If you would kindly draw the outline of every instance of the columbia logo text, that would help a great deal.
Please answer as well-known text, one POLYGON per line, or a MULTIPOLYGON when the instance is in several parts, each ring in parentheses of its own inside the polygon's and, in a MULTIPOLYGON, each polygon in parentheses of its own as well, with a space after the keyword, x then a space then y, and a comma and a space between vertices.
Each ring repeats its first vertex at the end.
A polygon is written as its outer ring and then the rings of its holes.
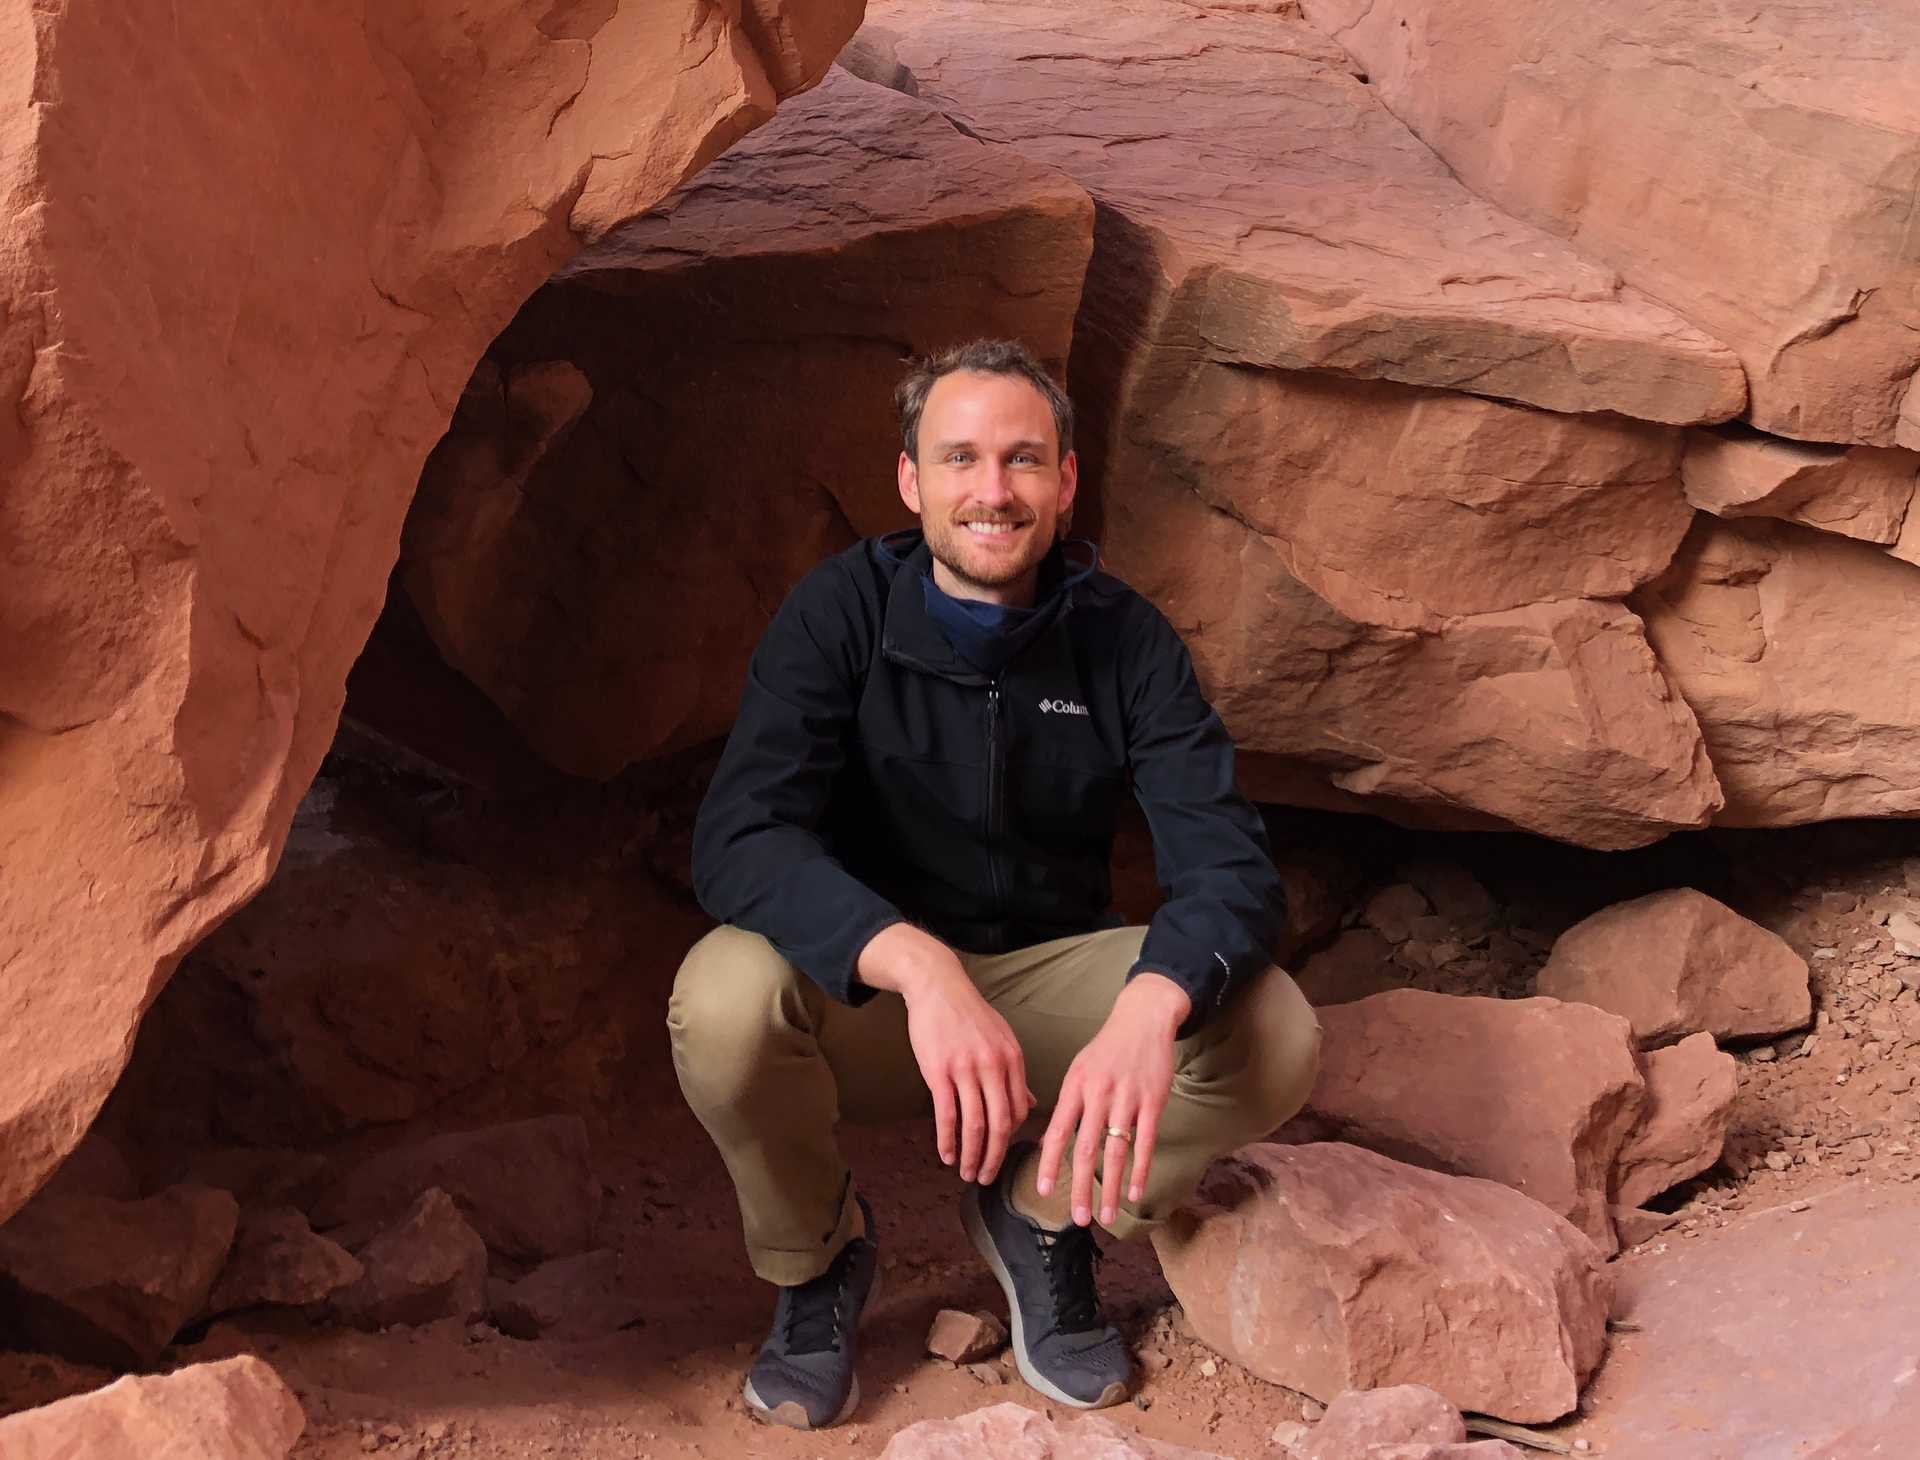
POLYGON ((1042 713, 1051 713, 1081 716, 1088 716, 1089 712, 1086 706, 1066 699, 1044 699, 1039 702, 1039 708, 1042 713))

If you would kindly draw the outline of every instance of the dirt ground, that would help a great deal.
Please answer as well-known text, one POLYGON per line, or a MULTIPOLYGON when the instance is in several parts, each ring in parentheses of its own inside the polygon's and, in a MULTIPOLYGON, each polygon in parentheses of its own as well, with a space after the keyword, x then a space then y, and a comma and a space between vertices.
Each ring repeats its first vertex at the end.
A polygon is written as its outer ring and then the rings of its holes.
MULTIPOLYGON (((646 1298, 641 1323, 595 1342, 522 1341, 459 1322, 371 1333, 325 1328, 290 1310, 219 1321, 170 1353, 165 1366, 252 1351, 268 1359, 297 1391, 309 1417, 300 1457, 653 1457, 875 1455, 901 1426, 1008 1399, 1045 1408, 1002 1360, 987 1378, 925 1355, 922 1339, 939 1307, 1000 1309, 1000 1295, 959 1230, 956 1179, 936 1162, 929 1127, 848 1132, 847 1148, 879 1221, 885 1286, 864 1335, 863 1401, 854 1424, 814 1436, 763 1427, 741 1410, 740 1375, 768 1320, 772 1294, 747 1269, 730 1189, 714 1150, 677 1095, 662 1026, 667 988, 680 954, 707 925, 684 894, 684 837, 698 775, 688 774, 650 822, 645 859, 665 889, 633 965, 608 984, 575 1037, 458 1096, 404 1130, 367 1133, 339 1143, 342 1154, 412 1135, 569 1108, 588 1117, 607 1200, 601 1239, 620 1254, 623 1281, 646 1298)), ((1338 869, 1320 883, 1336 918, 1352 923, 1365 899, 1411 858, 1444 859, 1470 868, 1499 904, 1494 926, 1407 956, 1406 981, 1450 992, 1521 996, 1555 934, 1596 907, 1666 885, 1694 884, 1776 930, 1812 963, 1818 1028, 1740 1052, 1740 1097, 1725 1160, 1657 1202, 1676 1222, 1649 1243, 1681 1246, 1734 1219, 1852 1185, 1908 1183, 1920 1174, 1920 1048, 1893 1038, 1885 1010, 1915 1002, 1920 962, 1896 950, 1884 919, 1920 897, 1920 830, 1906 825, 1840 825, 1783 832, 1691 834, 1639 853, 1595 855, 1515 836, 1416 833, 1354 818, 1275 812, 1277 851, 1338 869)), ((1309 1412, 1303 1396, 1249 1377, 1187 1337, 1149 1247, 1109 1245, 1101 1276, 1110 1311, 1139 1345, 1147 1374, 1136 1403, 1115 1415, 1144 1433, 1231 1456, 1267 1456, 1274 1424, 1309 1412)), ((98 1383, 104 1376, 40 1357, 0 1355, 0 1413, 98 1383)), ((1142 873, 1135 840, 1121 880, 1137 897, 1142 873)), ((1578 1417, 1556 1428, 1567 1439, 1582 1433, 1578 1417)))

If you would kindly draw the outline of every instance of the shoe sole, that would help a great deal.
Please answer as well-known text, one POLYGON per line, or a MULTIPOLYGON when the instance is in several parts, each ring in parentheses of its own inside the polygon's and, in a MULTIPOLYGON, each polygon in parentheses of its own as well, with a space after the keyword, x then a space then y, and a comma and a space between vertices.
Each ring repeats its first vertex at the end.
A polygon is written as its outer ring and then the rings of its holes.
POLYGON ((1111 1407, 1127 1398, 1128 1386, 1123 1380, 1108 1385, 1094 1400, 1079 1399, 1069 1394, 1042 1375, 1030 1359, 1025 1338, 1022 1311, 1012 1279, 987 1230, 979 1208, 984 1196, 977 1188, 962 1203, 963 1225, 974 1247, 987 1264, 1007 1300, 1010 1316, 1011 1342, 1016 1365, 1024 1381, 1034 1390, 1055 1401, 1077 1409, 1090 1410, 1111 1407))
MULTIPOLYGON (((849 1419, 857 1407, 860 1399, 860 1388, 856 1373, 852 1378, 848 1397, 839 1412, 824 1424, 815 1426, 809 1419, 805 1409, 798 1401, 788 1400, 776 1406, 768 1406, 755 1391, 750 1374, 743 1384, 742 1394, 750 1414, 763 1422, 803 1431, 836 1427, 849 1419)), ((865 1325, 881 1290, 881 1273, 877 1267, 855 1329, 865 1325)))

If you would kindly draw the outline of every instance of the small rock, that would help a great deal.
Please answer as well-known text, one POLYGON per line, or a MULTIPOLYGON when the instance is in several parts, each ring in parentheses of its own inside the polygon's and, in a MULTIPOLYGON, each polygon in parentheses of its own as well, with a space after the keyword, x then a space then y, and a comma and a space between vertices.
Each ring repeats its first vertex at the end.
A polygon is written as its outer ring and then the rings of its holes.
POLYGON ((1896 911, 1889 914, 1885 925, 1893 939, 1896 952, 1909 957, 1920 957, 1920 922, 1910 912, 1896 911))
POLYGON ((1211 1357, 1206 1357, 1199 1366, 1200 1372, 1207 1377, 1214 1377, 1218 1372, 1218 1363, 1211 1357))
POLYGON ((1752 1061, 1760 1063, 1769 1063, 1775 1061, 1778 1056, 1778 1050, 1772 1045, 1760 1045, 1749 1051, 1748 1056, 1752 1061))
POLYGON ((1316 1423, 1324 1417, 1327 1411, 1326 1405, 1310 1397, 1303 1400, 1302 1411, 1304 1419, 1310 1424, 1316 1423))
POLYGON ((304 1215, 291 1206, 245 1211, 242 1215, 233 1251, 206 1305, 207 1316, 260 1305, 301 1306, 319 1301, 363 1276, 363 1265, 335 1242, 312 1232, 304 1215))
POLYGON ((1738 1089, 1736 1060, 1718 1049, 1712 1036, 1702 1032, 1643 1056, 1646 1095, 1640 1117, 1620 1150, 1615 1169, 1613 1201, 1626 1207, 1639 1207, 1655 1195, 1711 1166, 1721 1155, 1738 1089))
POLYGON ((1432 911, 1431 906, 1418 889, 1406 882, 1391 885, 1374 894, 1365 905, 1363 921, 1391 943, 1404 943, 1412 934, 1414 921, 1432 911))
POLYGON ((468 1322, 484 1310, 488 1260, 485 1244, 461 1216, 448 1194, 434 1187, 423 1194, 396 1225, 371 1239, 357 1254, 365 1270, 360 1280, 334 1294, 329 1305, 346 1323, 370 1330, 397 1324, 419 1325, 450 1316, 468 1322))
POLYGON ((1793 1163, 1793 1159, 1790 1153, 1780 1150, 1768 1151, 1765 1157, 1765 1162, 1768 1168, 1776 1172, 1783 1172, 1789 1169, 1793 1163))
POLYGON ((1293 1448, 1297 1460, 1346 1460, 1373 1453, 1373 1447, 1412 1444, 1447 1445, 1464 1443, 1468 1434, 1460 1412, 1432 1389, 1415 1383, 1363 1391, 1353 1391, 1337 1396, 1307 1438, 1293 1448))
POLYGON ((125 1457, 244 1457, 248 1460, 279 1460, 289 1454, 306 1424, 299 1402, 267 1363, 247 1354, 217 1363, 192 1365, 159 1377, 129 1376, 103 1388, 0 1419, 0 1455, 27 1460, 58 1457, 115 1460, 125 1457))
POLYGON ((988 1313, 942 1309, 936 1314, 926 1338, 926 1350, 930 1354, 956 1364, 970 1364, 990 1357, 1006 1345, 1008 1338, 1007 1330, 996 1317, 988 1313))
POLYGON ((996 1364, 977 1362, 966 1365, 967 1372, 976 1380, 987 1385, 999 1385, 1006 1383, 1006 1375, 996 1364))
POLYGON ((1310 1432, 1308 1425, 1297 1421, 1280 1421, 1269 1435, 1269 1444, 1284 1451, 1293 1451, 1310 1432))
POLYGON ((617 1332, 641 1318, 646 1304, 621 1281, 617 1253, 607 1249, 548 1261, 516 1283, 496 1291, 490 1286, 487 1307, 499 1331, 520 1339, 547 1337, 563 1340, 583 1340, 617 1332))

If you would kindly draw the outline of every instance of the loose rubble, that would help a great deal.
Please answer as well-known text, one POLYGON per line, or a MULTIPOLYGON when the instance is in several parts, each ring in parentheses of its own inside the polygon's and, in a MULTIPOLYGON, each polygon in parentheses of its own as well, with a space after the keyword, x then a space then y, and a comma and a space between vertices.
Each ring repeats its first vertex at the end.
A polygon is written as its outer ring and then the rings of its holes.
POLYGON ((160 1377, 128 1377, 92 1392, 0 1420, 0 1454, 11 1460, 286 1460, 306 1424, 299 1402, 270 1366, 255 1357, 241 1356, 218 1363, 191 1366, 160 1377))
POLYGON ((434 1187, 423 1193, 397 1224, 373 1237, 354 1252, 365 1270, 360 1279, 335 1293, 329 1303, 339 1320, 368 1330, 395 1324, 419 1325, 447 1317, 467 1321, 486 1311, 487 1247, 444 1191, 434 1187))

